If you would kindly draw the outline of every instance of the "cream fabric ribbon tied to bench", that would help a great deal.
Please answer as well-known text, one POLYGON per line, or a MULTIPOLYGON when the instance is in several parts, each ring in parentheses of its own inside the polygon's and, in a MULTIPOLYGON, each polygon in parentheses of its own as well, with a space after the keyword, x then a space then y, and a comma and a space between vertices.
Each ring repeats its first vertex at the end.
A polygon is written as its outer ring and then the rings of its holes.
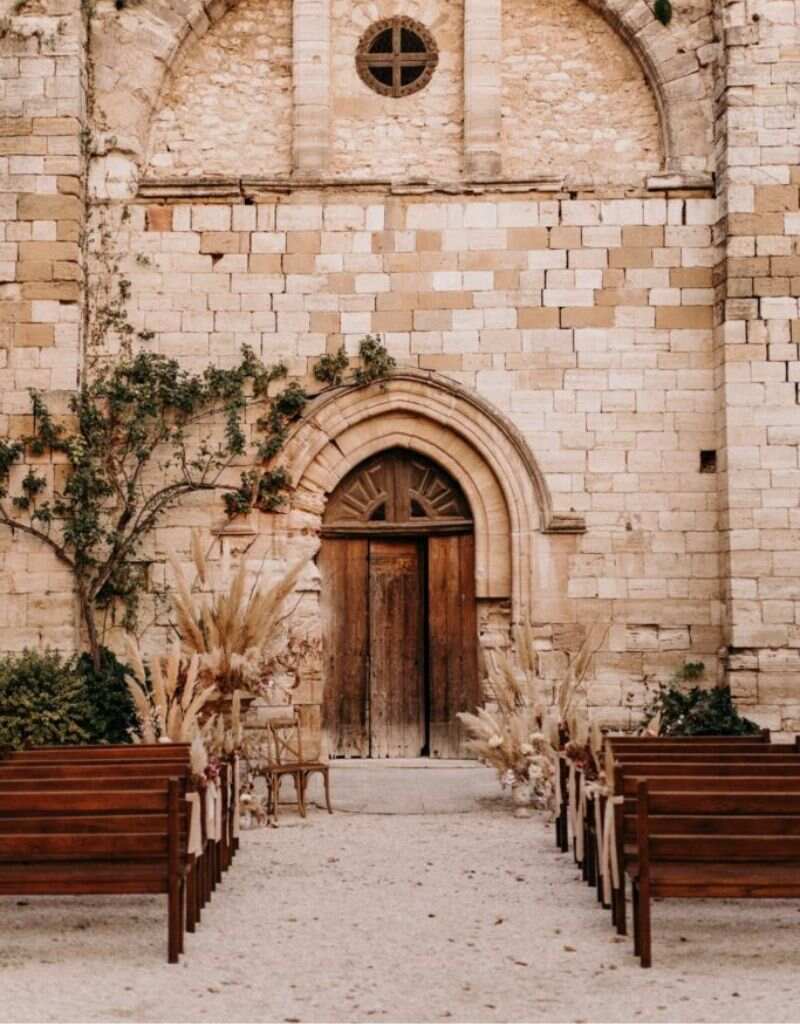
POLYGON ((213 782, 209 782, 206 789, 206 832, 208 838, 217 841, 221 838, 221 800, 217 785, 213 782))
POLYGON ((623 804, 624 800, 623 796, 615 796, 609 793, 606 804, 602 840, 601 870, 603 879, 603 896, 605 904, 610 902, 611 888, 618 889, 620 885, 620 868, 618 857, 617 844, 615 840, 615 831, 614 808, 623 804))
POLYGON ((185 797, 189 808, 188 851, 188 855, 200 856, 203 852, 200 795, 197 793, 190 793, 185 797))

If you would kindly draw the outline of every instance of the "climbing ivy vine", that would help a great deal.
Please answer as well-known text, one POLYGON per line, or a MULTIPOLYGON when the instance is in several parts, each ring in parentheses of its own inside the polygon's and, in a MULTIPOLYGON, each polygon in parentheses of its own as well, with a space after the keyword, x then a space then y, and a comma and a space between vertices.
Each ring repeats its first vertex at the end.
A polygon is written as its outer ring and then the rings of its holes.
MULTIPOLYGON (((176 360, 133 345, 148 338, 130 327, 123 310, 128 285, 124 281, 104 303, 105 328, 122 340, 120 356, 112 361, 90 360, 92 368, 62 414, 52 412, 52 399, 31 390, 32 429, 25 436, 0 438, 0 524, 40 540, 72 574, 91 656, 99 664, 102 643, 97 624, 97 610, 121 604, 128 627, 134 625, 140 595, 147 585, 141 561, 145 541, 167 511, 188 495, 204 491, 221 492, 228 517, 255 510, 279 511, 289 488, 288 472, 276 462, 291 429, 312 396, 296 381, 288 381, 285 364, 265 365, 249 347, 243 347, 238 364, 226 370, 211 364, 198 374, 182 369, 176 360), (259 465, 235 478, 235 466, 246 458, 259 465), (254 440, 249 437, 247 425, 253 408, 259 409, 254 440)), ((377 337, 367 337, 361 342, 358 362, 352 377, 345 377, 350 363, 343 349, 322 359, 314 369, 314 378, 327 386, 356 386, 388 375, 395 364, 377 337)))

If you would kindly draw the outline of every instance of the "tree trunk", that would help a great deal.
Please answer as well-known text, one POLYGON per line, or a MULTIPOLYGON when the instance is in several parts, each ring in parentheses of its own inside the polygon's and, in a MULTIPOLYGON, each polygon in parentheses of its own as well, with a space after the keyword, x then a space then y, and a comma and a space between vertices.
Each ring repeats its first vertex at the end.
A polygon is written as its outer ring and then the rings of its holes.
POLYGON ((92 660, 94 669, 99 672, 101 665, 101 647, 94 615, 94 604, 83 588, 79 585, 78 590, 81 618, 86 629, 89 650, 92 660))

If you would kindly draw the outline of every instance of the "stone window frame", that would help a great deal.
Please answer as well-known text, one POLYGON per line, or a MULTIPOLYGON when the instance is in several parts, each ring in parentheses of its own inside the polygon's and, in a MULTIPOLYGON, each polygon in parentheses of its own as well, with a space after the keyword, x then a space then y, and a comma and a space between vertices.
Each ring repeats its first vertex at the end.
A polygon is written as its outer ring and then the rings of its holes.
POLYGON ((431 32, 420 22, 405 16, 395 16, 374 22, 363 34, 357 48, 356 65, 359 76, 366 86, 381 95, 393 98, 402 98, 421 91, 429 83, 438 64, 439 56, 438 46, 431 32), (392 31, 392 52, 375 53, 370 50, 378 37, 386 31, 392 31), (404 30, 416 34, 425 49, 412 51, 402 51, 402 34, 404 30), (388 85, 378 80, 370 71, 373 66, 392 67, 392 84, 388 85), (413 81, 403 85, 401 79, 402 67, 423 67, 422 73, 413 81))

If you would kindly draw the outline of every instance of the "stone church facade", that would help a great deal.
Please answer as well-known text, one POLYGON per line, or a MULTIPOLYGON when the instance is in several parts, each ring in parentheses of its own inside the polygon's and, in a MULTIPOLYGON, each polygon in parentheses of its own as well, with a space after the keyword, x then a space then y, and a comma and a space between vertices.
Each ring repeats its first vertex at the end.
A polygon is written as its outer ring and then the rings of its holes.
MULTIPOLYGON (((151 346, 193 368, 232 364, 243 343, 305 380, 318 356, 378 333, 399 367, 389 383, 322 397, 296 429, 284 454, 294 486, 288 511, 224 525, 218 502, 194 499, 170 515, 152 538, 149 572, 163 582, 165 551, 188 554, 191 527, 217 531, 221 544, 281 563, 318 542, 330 495, 367 460, 398 449, 440 469, 468 503, 473 540, 475 627, 483 646, 502 643, 511 621, 533 624, 543 673, 555 679, 591 623, 609 623, 588 687, 590 705, 610 718, 634 716, 651 680, 664 679, 687 660, 706 662, 709 678, 727 678, 744 712, 779 733, 800 730, 800 318, 800 14, 793 0, 674 0, 672 21, 663 26, 643 0, 129 0, 0 0, 0 423, 3 435, 23 429, 30 387, 66 394, 77 385, 89 332, 87 295, 109 271, 91 243, 101 236, 122 258, 132 323, 152 333, 151 346)), ((69 649, 79 640, 70 578, 35 542, 0 534, 0 648, 49 644, 69 649)), ((332 592, 343 585, 310 569, 297 611, 311 632, 324 632, 332 592)), ((329 665, 309 666, 297 695, 309 722, 319 721, 329 665)), ((164 636, 160 618, 147 637, 164 636)))

